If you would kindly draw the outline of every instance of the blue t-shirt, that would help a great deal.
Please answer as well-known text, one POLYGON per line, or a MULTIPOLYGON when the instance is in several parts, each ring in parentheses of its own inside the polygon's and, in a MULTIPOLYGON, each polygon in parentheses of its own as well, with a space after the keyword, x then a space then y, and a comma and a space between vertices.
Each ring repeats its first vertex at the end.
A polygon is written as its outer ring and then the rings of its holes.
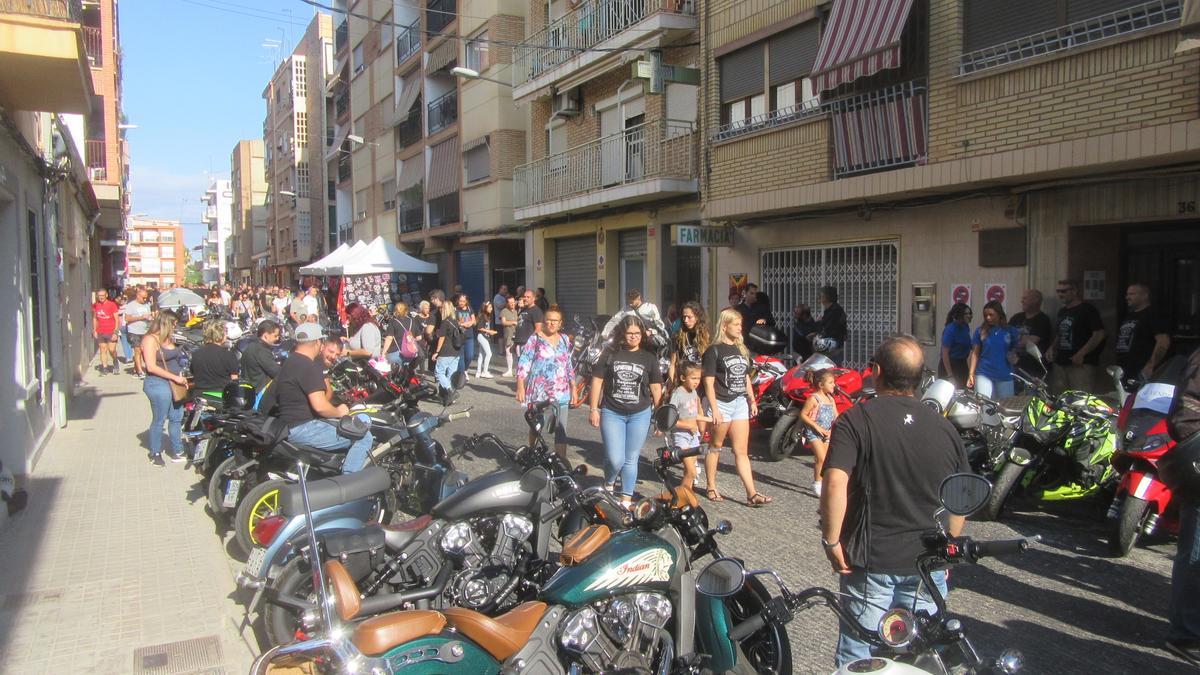
POLYGON ((975 372, 995 381, 1007 381, 1012 379, 1012 370, 1007 358, 1008 353, 1019 345, 1020 335, 1018 329, 1008 326, 991 328, 986 340, 981 340, 981 329, 977 327, 972 338, 972 345, 981 345, 980 356, 975 372))
POLYGON ((952 322, 943 329, 941 343, 943 348, 949 348, 949 355, 951 359, 966 360, 970 353, 972 346, 972 340, 969 326, 956 322, 952 322))

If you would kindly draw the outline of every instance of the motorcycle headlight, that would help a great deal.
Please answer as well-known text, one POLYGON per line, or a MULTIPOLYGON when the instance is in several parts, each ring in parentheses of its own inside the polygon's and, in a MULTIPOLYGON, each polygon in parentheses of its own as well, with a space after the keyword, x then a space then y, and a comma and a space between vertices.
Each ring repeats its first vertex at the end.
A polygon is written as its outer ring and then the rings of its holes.
POLYGON ((881 639, 889 646, 893 648, 899 648, 908 645, 917 635, 916 620, 913 614, 907 610, 898 608, 887 612, 880 621, 878 633, 881 639))
POLYGON ((471 527, 466 522, 457 522, 447 528, 442 537, 441 542, 442 549, 446 552, 451 554, 460 553, 470 544, 472 537, 471 527))
POLYGON ((1158 449, 1170 442, 1170 438, 1168 434, 1154 434, 1146 437, 1144 442, 1140 448, 1134 448, 1130 451, 1139 452, 1150 452, 1158 449))

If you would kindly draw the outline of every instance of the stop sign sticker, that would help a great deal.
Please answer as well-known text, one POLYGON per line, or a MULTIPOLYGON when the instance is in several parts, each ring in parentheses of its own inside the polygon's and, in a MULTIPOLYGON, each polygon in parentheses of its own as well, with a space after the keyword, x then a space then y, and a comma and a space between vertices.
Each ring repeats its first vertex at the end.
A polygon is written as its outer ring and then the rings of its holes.
POLYGON ((1000 303, 1003 307, 1006 302, 1006 285, 998 283, 990 283, 986 285, 985 298, 989 302, 995 301, 1000 303))
POLYGON ((971 297, 971 284, 960 284, 952 284, 951 297, 954 303, 958 304, 958 303, 970 305, 971 297))

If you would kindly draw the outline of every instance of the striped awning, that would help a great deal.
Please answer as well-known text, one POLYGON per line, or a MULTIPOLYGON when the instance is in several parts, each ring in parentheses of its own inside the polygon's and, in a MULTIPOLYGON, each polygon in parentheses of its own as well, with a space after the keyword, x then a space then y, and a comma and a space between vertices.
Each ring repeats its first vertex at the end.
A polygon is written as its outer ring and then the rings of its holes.
POLYGON ((458 52, 458 41, 453 39, 447 39, 432 50, 429 54, 425 72, 431 74, 436 72, 456 61, 458 52))
POLYGON ((814 86, 817 91, 826 91, 861 77, 872 75, 884 69, 900 67, 900 39, 914 0, 835 0, 829 19, 824 31, 814 67, 814 86))
POLYGON ((397 102, 394 117, 394 122, 398 124, 407 120, 409 112, 420 95, 421 91, 421 77, 417 74, 413 74, 405 79, 401 95, 397 102))
POLYGON ((425 176, 425 158, 424 154, 419 154, 403 161, 399 177, 396 184, 397 192, 398 193, 408 190, 424 180, 425 176))
POLYGON ((454 193, 460 188, 462 171, 460 147, 458 135, 435 146, 431 150, 431 159, 429 180, 426 192, 427 196, 432 199, 454 193))

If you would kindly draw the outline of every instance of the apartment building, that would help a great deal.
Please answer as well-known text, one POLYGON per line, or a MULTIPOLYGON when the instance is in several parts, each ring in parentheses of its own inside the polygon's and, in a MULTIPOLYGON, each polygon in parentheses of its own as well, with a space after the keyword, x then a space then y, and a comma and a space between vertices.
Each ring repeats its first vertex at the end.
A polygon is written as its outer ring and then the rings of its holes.
POLYGON ((700 222, 697 120, 700 58, 697 5, 691 0, 530 0, 527 36, 514 50, 511 76, 514 99, 528 110, 529 160, 514 170, 514 218, 527 225, 526 242, 530 285, 545 287, 550 298, 570 313, 611 313, 623 304, 626 291, 635 288, 663 308, 698 297, 705 253, 699 248, 670 246, 672 228, 700 222))
POLYGON ((132 216, 127 223, 128 246, 127 250, 128 262, 126 286, 144 286, 150 288, 164 289, 183 285, 189 256, 185 249, 182 226, 178 221, 145 219, 132 216))
POLYGON ((317 13, 293 52, 281 62, 263 93, 267 108, 263 129, 268 237, 268 283, 295 285, 299 280, 298 268, 324 254, 327 240, 328 203, 324 161, 320 161, 326 135, 326 90, 328 78, 333 74, 334 33, 330 15, 317 13))
POLYGON ((1149 283, 1157 305, 1170 322, 1176 343, 1195 344, 1200 330, 1200 241, 1195 210, 1200 152, 1200 54, 1182 49, 1179 0, 883 0, 698 0, 705 21, 704 106, 703 218, 707 224, 732 227, 732 248, 717 248, 716 263, 705 271, 713 306, 720 306, 728 278, 746 275, 769 293, 779 323, 789 326, 793 307, 805 302, 819 314, 818 287, 837 286, 851 322, 847 360, 862 365, 884 334, 909 330, 925 343, 932 364, 943 318, 954 302, 968 297, 978 316, 983 302, 999 298, 1015 314, 1024 288, 1047 292, 1046 311, 1058 309, 1050 292, 1059 278, 1082 279, 1085 298, 1100 309, 1112 337, 1128 282, 1149 283))
POLYGON ((232 249, 229 240, 233 233, 233 194, 230 180, 214 179, 201 197, 204 208, 201 219, 208 229, 204 242, 204 255, 201 266, 202 280, 207 284, 225 283, 231 279, 227 274, 228 267, 227 252, 232 249))
POLYGON ((265 173, 263 140, 258 139, 248 139, 237 142, 231 154, 231 174, 230 187, 232 195, 232 234, 229 247, 232 258, 230 277, 235 284, 257 284, 261 282, 260 276, 255 274, 255 255, 267 252, 267 235, 266 204, 267 186, 265 173))
POLYGON ((89 175, 102 214, 95 226, 100 235, 97 241, 98 280, 103 286, 115 288, 122 284, 125 267, 124 232, 130 206, 128 186, 128 148, 125 138, 122 104, 122 77, 118 6, 117 0, 87 0, 82 3, 81 23, 83 40, 94 93, 85 127, 84 153, 89 175))

